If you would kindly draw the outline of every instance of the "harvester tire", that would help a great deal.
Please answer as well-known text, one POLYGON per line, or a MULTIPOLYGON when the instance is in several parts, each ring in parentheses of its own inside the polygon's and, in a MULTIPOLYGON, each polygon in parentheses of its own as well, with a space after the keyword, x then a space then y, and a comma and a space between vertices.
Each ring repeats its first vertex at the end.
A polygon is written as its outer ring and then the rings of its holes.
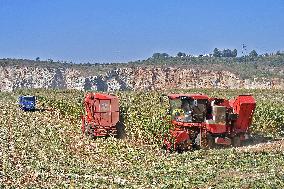
POLYGON ((241 145, 241 141, 240 136, 234 136, 232 142, 233 146, 236 147, 240 147, 241 145))
POLYGON ((116 125, 117 133, 116 138, 119 139, 124 139, 126 137, 125 128, 124 124, 122 122, 118 122, 116 125))
POLYGON ((91 139, 95 139, 96 137, 94 135, 94 130, 90 125, 86 124, 85 125, 85 135, 89 137, 91 139))
POLYGON ((178 148, 176 150, 180 153, 184 152, 182 151, 187 151, 192 149, 192 141, 189 139, 185 141, 179 144, 178 144, 176 148, 178 148))
POLYGON ((195 140, 195 144, 198 149, 209 149, 213 148, 214 144, 213 138, 210 133, 207 133, 206 136, 204 132, 201 137, 201 133, 198 133, 198 134, 195 140))
POLYGON ((85 123, 84 128, 84 133, 85 135, 89 135, 90 129, 89 125, 85 123))

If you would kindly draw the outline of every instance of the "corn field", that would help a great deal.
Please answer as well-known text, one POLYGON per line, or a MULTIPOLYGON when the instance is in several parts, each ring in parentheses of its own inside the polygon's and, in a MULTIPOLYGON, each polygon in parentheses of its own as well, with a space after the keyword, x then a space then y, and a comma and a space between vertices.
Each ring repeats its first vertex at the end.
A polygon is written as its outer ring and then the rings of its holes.
MULTIPOLYGON (((283 143, 274 143, 265 147, 250 148, 244 147, 194 151, 180 154, 174 153, 169 154, 161 149, 161 136, 168 131, 170 125, 163 118, 168 107, 168 103, 160 104, 160 97, 163 92, 116 92, 120 100, 121 112, 126 129, 127 139, 119 140, 112 138, 92 140, 82 135, 80 116, 83 112, 82 102, 84 97, 84 92, 72 90, 19 90, 12 93, 0 93, 0 157, 0 188, 136 188, 261 188, 265 187, 278 188, 284 188, 284 164, 283 143), (37 108, 41 109, 45 108, 47 111, 24 112, 19 109, 17 103, 18 95, 37 95, 37 108)), ((240 94, 253 94, 258 102, 251 128, 252 133, 271 137, 272 140, 283 136, 284 124, 284 96, 283 91, 257 90, 196 90, 186 91, 177 90, 165 92, 170 93, 202 92, 210 96, 232 98, 240 94)))

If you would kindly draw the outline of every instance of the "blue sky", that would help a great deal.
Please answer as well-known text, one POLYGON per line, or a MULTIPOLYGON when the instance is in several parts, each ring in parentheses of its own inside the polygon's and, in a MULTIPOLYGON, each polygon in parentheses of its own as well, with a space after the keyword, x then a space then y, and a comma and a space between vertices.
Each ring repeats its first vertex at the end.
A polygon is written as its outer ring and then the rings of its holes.
POLYGON ((203 54, 212 52, 214 48, 237 48, 240 54, 242 42, 247 45, 248 51, 255 49, 260 53, 280 50, 284 52, 284 1, 280 0, 217 0, 139 0, 29 0, 0 0, 0 58, 23 58, 34 59, 39 56, 42 60, 48 59, 78 62, 123 62, 150 57, 155 52, 166 52, 173 56, 180 51, 189 54, 203 54))

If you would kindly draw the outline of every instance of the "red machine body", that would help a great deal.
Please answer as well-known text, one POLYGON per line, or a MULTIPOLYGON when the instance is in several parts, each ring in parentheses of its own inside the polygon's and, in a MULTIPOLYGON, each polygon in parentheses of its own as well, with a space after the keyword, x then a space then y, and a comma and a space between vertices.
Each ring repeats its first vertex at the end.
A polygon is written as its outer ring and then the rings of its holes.
POLYGON ((84 101, 85 113, 87 114, 82 116, 82 129, 83 133, 89 134, 94 136, 95 137, 101 136, 116 135, 117 133, 117 125, 119 121, 119 101, 117 97, 113 95, 104 94, 100 93, 87 93, 85 97, 84 101))
POLYGON ((229 100, 217 98, 211 98, 203 94, 170 94, 168 97, 170 104, 170 111, 172 128, 170 131, 170 135, 164 139, 164 144, 167 149, 173 148, 177 150, 183 150, 191 148, 193 146, 200 148, 208 148, 212 147, 216 144, 223 145, 228 145, 241 146, 241 141, 246 138, 249 131, 249 127, 252 123, 252 119, 256 104, 254 97, 250 95, 241 95, 233 99, 229 100))

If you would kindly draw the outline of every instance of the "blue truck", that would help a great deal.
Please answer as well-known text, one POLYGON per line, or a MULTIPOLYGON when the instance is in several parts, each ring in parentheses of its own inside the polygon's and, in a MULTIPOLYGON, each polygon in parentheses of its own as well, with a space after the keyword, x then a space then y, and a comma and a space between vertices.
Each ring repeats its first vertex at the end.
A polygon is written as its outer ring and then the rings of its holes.
POLYGON ((19 105, 22 110, 27 111, 34 111, 36 106, 36 100, 35 96, 20 96, 19 99, 19 105))

